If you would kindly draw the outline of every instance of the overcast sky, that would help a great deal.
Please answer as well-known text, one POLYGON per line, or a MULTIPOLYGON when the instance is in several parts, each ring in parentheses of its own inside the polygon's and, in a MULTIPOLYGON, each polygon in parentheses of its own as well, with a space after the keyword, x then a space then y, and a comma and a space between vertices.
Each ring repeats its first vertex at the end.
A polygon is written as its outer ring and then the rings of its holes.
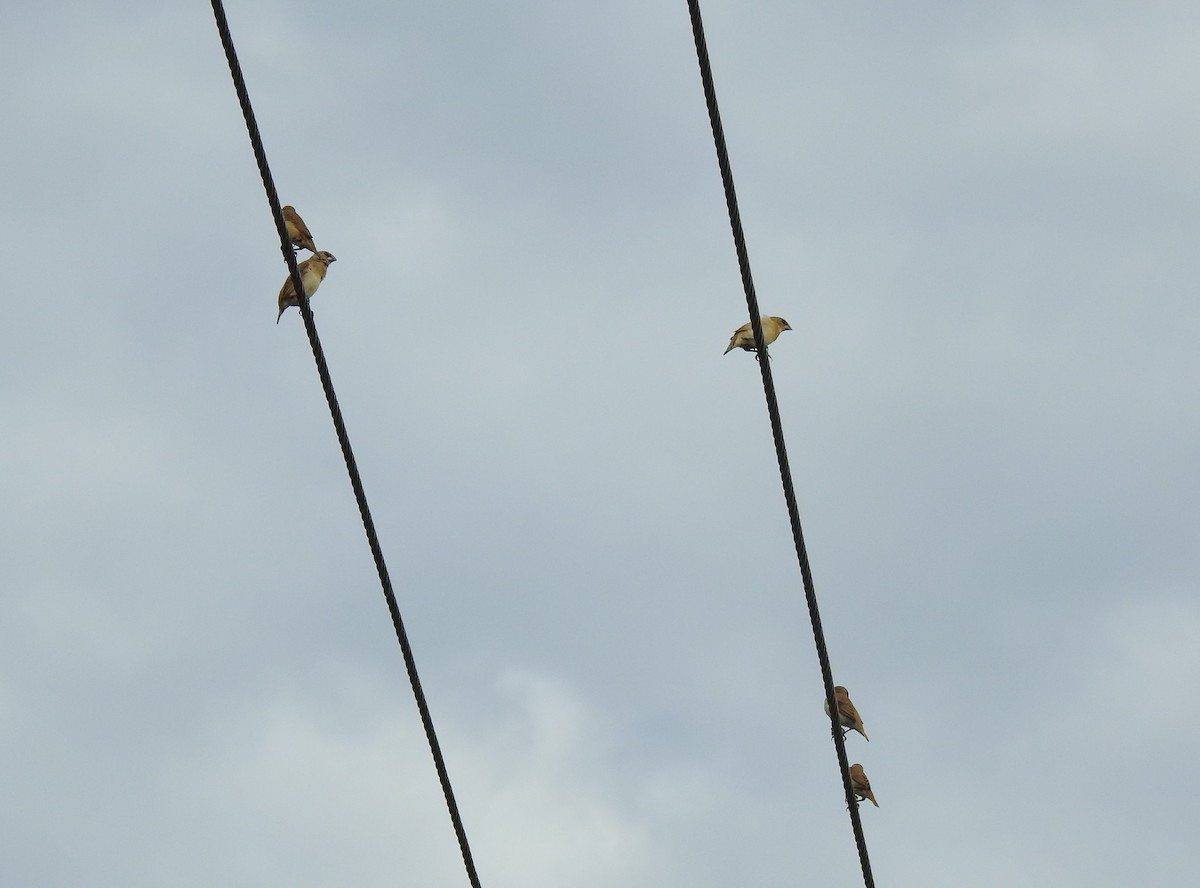
MULTIPOLYGON (((231 0, 226 7, 279 191, 337 260, 312 305, 484 886, 491 888, 861 885, 755 359, 721 350, 746 316, 684 1, 471 3, 231 0)), ((1200 7, 1193 2, 828 4, 707 0, 702 9, 761 307, 792 324, 772 349, 774 374, 835 677, 849 687, 872 739, 847 738, 880 803, 861 810, 877 883, 892 888, 1184 885, 1197 882, 1200 694, 1200 299, 1200 7)), ((119 2, 9 9, 0 36, 0 233, 7 257, 0 377, 0 884, 61 888, 305 888, 467 884, 298 312, 273 323, 285 267, 208 3, 119 2)))

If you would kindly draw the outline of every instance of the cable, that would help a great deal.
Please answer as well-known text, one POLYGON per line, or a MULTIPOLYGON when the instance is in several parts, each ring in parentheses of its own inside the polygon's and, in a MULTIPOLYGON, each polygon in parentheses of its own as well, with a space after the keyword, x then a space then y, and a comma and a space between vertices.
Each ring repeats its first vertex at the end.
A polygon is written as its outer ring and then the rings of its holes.
POLYGON ((408 675, 470 883, 473 888, 480 888, 480 883, 423 689, 420 682, 412 649, 406 633, 367 501, 366 496, 316 329, 308 297, 303 286, 282 216, 279 201, 221 0, 211 0, 214 15, 264 186, 281 241, 281 247, 299 302, 299 306, 358 506, 363 525, 404 660, 408 675))
POLYGON ((688 0, 695 47, 723 184, 731 227, 754 337, 781 478, 819 662, 830 712, 832 732, 854 835, 866 888, 875 888, 856 798, 849 779, 849 765, 839 718, 832 674, 789 466, 777 399, 761 322, 727 149, 720 117, 698 0, 688 0))

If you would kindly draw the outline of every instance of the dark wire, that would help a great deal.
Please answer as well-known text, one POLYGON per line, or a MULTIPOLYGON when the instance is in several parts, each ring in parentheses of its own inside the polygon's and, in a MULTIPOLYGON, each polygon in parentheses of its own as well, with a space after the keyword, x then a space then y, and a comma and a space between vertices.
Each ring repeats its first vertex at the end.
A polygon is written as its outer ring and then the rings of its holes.
POLYGON ((698 0, 688 0, 695 46, 719 165, 725 193, 730 223, 755 341, 781 478, 819 662, 830 712, 832 734, 865 884, 869 888, 873 888, 874 883, 856 797, 851 785, 843 734, 840 724, 832 674, 789 466, 777 399, 761 322, 727 149, 720 117, 698 0))
POLYGON ((214 15, 264 186, 281 241, 281 247, 299 302, 299 306, 358 506, 364 528, 404 660, 408 675, 470 883, 473 888, 481 887, 442 753, 392 586, 325 358, 318 337, 308 297, 304 289, 283 219, 277 194, 221 0, 211 0, 214 15))

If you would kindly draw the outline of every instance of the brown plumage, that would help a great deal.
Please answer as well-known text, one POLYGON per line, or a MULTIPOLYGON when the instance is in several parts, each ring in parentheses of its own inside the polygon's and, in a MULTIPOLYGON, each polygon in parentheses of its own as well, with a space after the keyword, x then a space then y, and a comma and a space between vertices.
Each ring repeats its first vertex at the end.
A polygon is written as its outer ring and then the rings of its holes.
POLYGON ((861 799, 870 799, 875 806, 879 807, 872 791, 870 783, 865 773, 861 764, 855 764, 850 765, 849 772, 851 787, 856 796, 861 799))
MULTIPOLYGON (((315 293, 326 274, 329 264, 337 260, 333 254, 327 251, 319 251, 299 264, 298 268, 305 293, 310 299, 315 293)), ((279 293, 278 299, 279 313, 277 317, 277 325, 282 314, 288 307, 298 306, 299 302, 290 274, 285 281, 279 293)))
POLYGON ((291 205, 283 206, 281 210, 288 236, 292 245, 316 253, 317 249, 309 230, 299 215, 291 205))
MULTIPOLYGON (((727 354, 736 347, 748 351, 757 351, 751 323, 747 322, 734 332, 726 349, 723 354, 727 354)), ((783 331, 792 329, 785 319, 775 316, 763 316, 761 319, 764 343, 768 346, 775 341, 783 331)))
MULTIPOLYGON (((866 735, 862 720, 854 705, 851 701, 847 689, 843 686, 835 686, 834 691, 837 702, 840 724, 847 729, 846 734, 850 730, 855 730, 869 741, 869 737, 866 735)), ((828 699, 824 704, 826 715, 830 715, 828 699)))

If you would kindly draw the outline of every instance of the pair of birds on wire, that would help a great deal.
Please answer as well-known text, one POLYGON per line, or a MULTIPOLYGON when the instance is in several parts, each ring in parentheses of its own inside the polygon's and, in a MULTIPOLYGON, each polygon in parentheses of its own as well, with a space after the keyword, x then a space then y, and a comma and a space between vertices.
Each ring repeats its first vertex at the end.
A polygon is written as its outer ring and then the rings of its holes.
MULTIPOLYGON (((844 728, 843 737, 852 730, 856 731, 869 741, 860 715, 850 698, 848 691, 844 686, 835 686, 834 693, 837 706, 839 724, 844 728)), ((870 799, 874 805, 878 806, 869 781, 860 763, 850 765, 849 774, 852 789, 858 798, 870 799)), ((830 715, 829 700, 824 703, 826 715, 830 715)))
MULTIPOLYGON (((308 249, 313 255, 298 264, 298 268, 305 295, 311 298, 325 277, 329 265, 337 259, 331 252, 318 250, 307 226, 291 204, 283 207, 281 211, 290 242, 294 249, 308 249)), ((279 291, 277 324, 286 308, 299 305, 299 300, 290 274, 279 291)))

